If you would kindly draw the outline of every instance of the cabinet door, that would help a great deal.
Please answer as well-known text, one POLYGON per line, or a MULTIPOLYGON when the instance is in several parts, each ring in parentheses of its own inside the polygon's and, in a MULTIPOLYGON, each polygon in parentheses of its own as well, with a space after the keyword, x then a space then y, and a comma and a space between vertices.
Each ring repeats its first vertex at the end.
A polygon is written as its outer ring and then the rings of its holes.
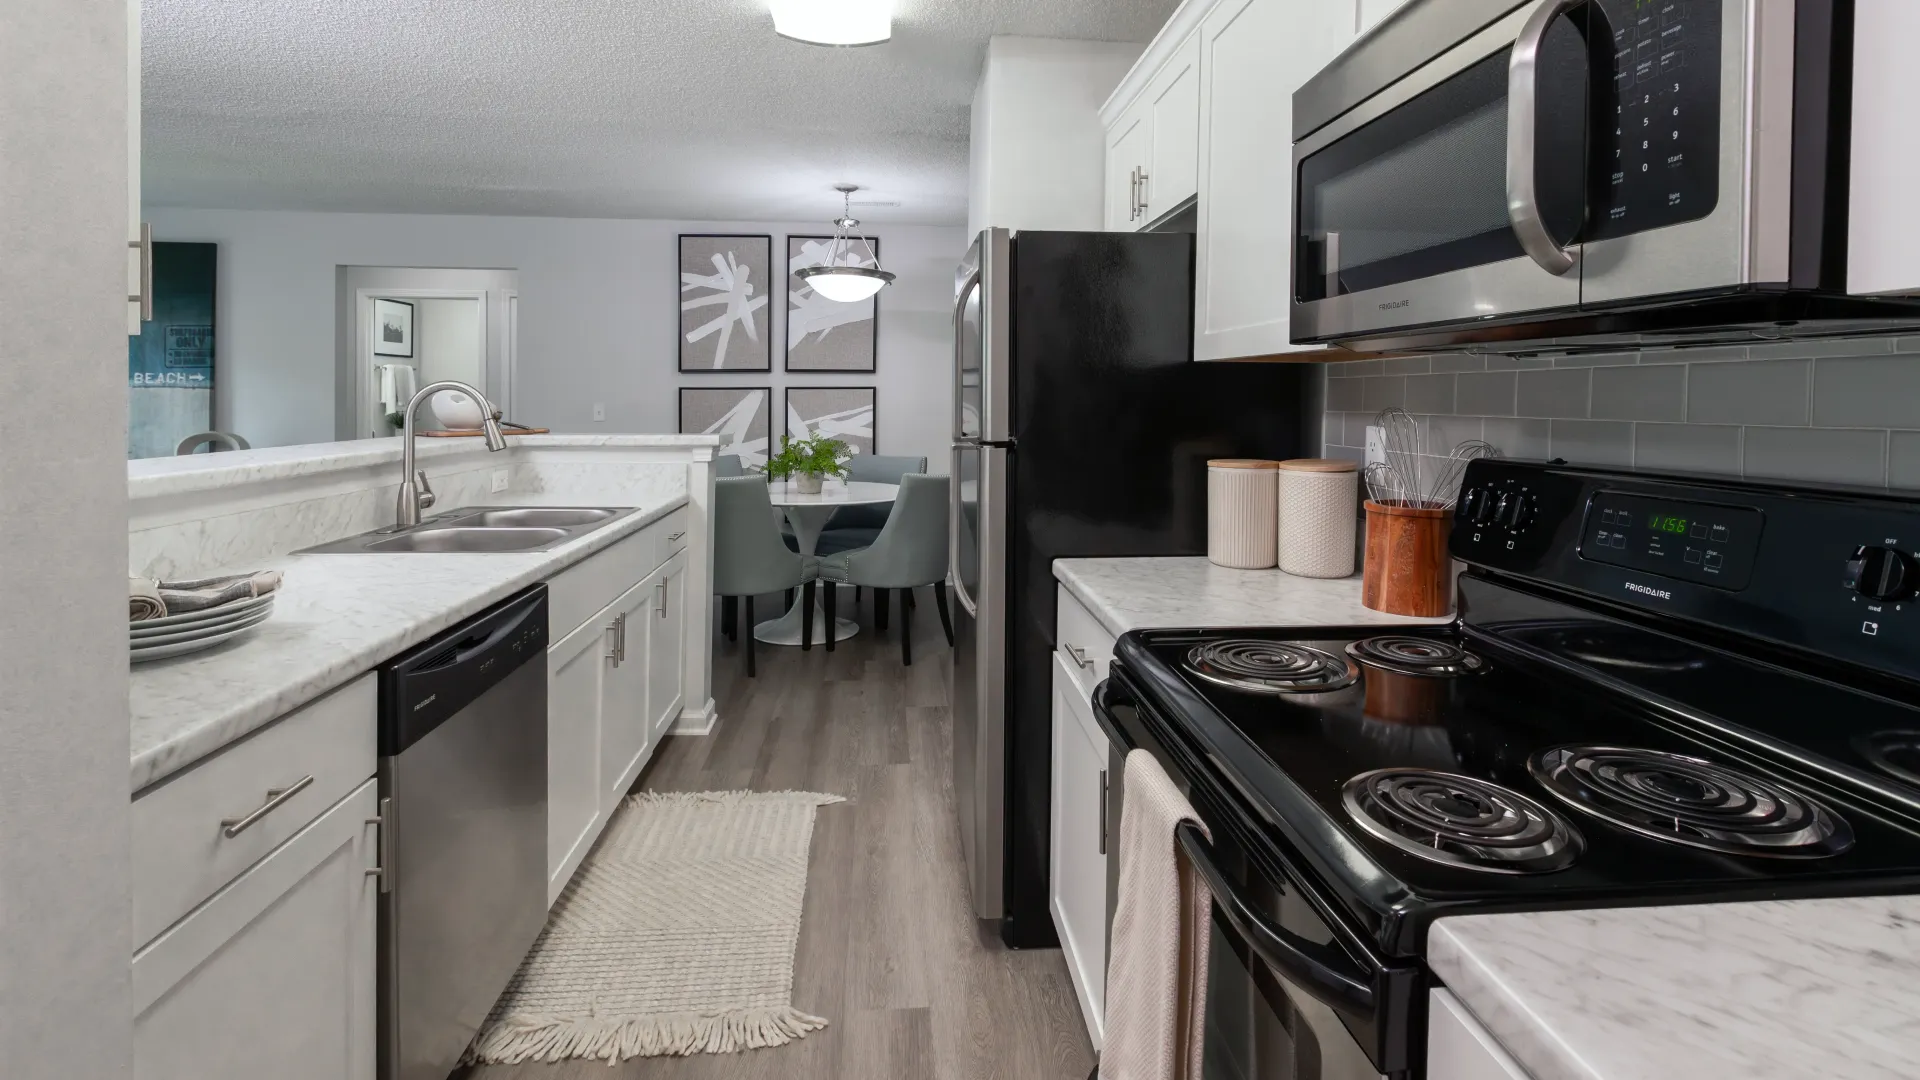
POLYGON ((1151 127, 1152 151, 1143 190, 1142 223, 1160 218, 1197 193, 1200 131, 1199 94, 1199 41, 1196 35, 1184 42, 1151 81, 1146 92, 1151 127))
MULTIPOLYGON (((127 20, 127 71, 128 107, 126 119, 128 159, 128 296, 132 298, 141 295, 144 289, 143 256, 150 257, 150 251, 144 252, 138 248, 142 235, 141 226, 143 214, 142 199, 141 49, 142 43, 141 0, 126 0, 127 20)), ((142 331, 142 302, 130 298, 127 314, 129 336, 139 336, 142 331)))
POLYGON ((1129 109, 1107 133, 1106 198, 1106 218, 1108 231, 1133 231, 1146 222, 1139 212, 1137 174, 1147 166, 1151 148, 1150 114, 1142 102, 1129 109))
POLYGON ((1848 291, 1857 294, 1920 294, 1920 248, 1913 240, 1920 232, 1920 200, 1914 199, 1915 177, 1920 175, 1920 124, 1913 123, 1912 104, 1920 90, 1920 75, 1911 59, 1913 44, 1920 35, 1920 5, 1908 0, 1858 0, 1855 10, 1849 207, 1848 291))
POLYGON ((548 817, 549 904, 555 900, 595 838, 605 811, 601 798, 601 714, 612 641, 611 616, 593 618, 549 650, 548 817))
POLYGON ((1055 653, 1052 719, 1052 803, 1050 817, 1050 907, 1094 1049, 1102 1046, 1106 942, 1108 751, 1106 741, 1091 714, 1091 705, 1082 694, 1064 659, 1055 653))
POLYGON ((1356 16, 1355 0, 1225 0, 1209 13, 1200 27, 1201 117, 1195 323, 1197 360, 1229 359, 1313 350, 1290 343, 1292 202, 1292 94, 1353 39, 1356 16))
POLYGON ((1407 0, 1359 0, 1359 11, 1358 28, 1361 33, 1365 33, 1395 10, 1404 5, 1407 0))
POLYGON ((686 556, 684 552, 674 556, 660 571, 654 586, 655 607, 650 621, 648 662, 647 666, 648 712, 651 724, 650 741, 655 749, 680 714, 684 701, 685 611, 687 587, 686 556))
POLYGON ((656 583, 661 576, 658 571, 623 594, 607 612, 613 626, 613 656, 608 662, 601 709, 601 783, 603 812, 610 815, 635 779, 651 751, 651 728, 648 704, 650 637, 655 619, 656 583))
POLYGON ((375 1017, 378 879, 367 872, 377 867, 376 784, 369 780, 135 955, 131 967, 134 1014, 133 1076, 138 1080, 223 1080, 264 1076, 282 1080, 371 1080, 375 1075, 375 1017))
POLYGON ((1530 1074, 1514 1060, 1449 991, 1437 988, 1430 992, 1428 1068, 1428 1080, 1531 1080, 1530 1074))

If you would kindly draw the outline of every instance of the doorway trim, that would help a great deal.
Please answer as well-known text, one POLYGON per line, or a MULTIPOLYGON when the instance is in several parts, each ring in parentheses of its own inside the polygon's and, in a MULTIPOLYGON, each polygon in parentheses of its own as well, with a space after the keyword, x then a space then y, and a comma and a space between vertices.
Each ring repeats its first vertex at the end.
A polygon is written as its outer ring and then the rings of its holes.
MULTIPOLYGON (((483 350, 482 369, 486 368, 489 321, 488 311, 490 295, 488 290, 413 288, 376 289, 361 288, 355 290, 355 395, 356 437, 376 437, 384 418, 375 415, 372 397, 374 386, 373 369, 376 359, 372 351, 373 303, 375 299, 419 300, 442 299, 469 299, 477 301, 478 339, 483 350)), ((511 385, 511 343, 503 355, 503 364, 507 369, 498 388, 484 385, 480 387, 495 407, 506 413, 510 407, 511 385)))

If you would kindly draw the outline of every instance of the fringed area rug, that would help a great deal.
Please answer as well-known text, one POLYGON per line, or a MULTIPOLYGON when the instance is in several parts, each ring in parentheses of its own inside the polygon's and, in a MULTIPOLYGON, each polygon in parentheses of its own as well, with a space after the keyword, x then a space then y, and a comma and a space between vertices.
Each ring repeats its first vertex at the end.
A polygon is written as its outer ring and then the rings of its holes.
POLYGON ((828 1025, 826 1020, 795 1009, 791 1001, 794 959, 802 916, 810 845, 817 807, 843 801, 839 796, 801 792, 642 793, 628 798, 557 903, 543 932, 466 1054, 469 1062, 504 1064, 527 1062, 731 1052, 782 1045, 828 1025))

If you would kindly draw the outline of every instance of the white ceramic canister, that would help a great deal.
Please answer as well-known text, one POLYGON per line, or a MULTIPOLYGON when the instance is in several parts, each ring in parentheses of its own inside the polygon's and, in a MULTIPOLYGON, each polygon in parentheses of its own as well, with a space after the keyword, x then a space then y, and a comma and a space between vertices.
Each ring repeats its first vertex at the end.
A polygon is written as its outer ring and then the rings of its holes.
POLYGON ((1219 565, 1242 569, 1266 569, 1274 567, 1276 558, 1277 461, 1250 459, 1217 459, 1208 461, 1208 559, 1219 565))
POLYGON ((1359 469, 1354 462, 1334 459, 1294 459, 1278 464, 1278 567, 1285 572, 1297 576, 1321 578, 1344 578, 1354 573, 1359 469))

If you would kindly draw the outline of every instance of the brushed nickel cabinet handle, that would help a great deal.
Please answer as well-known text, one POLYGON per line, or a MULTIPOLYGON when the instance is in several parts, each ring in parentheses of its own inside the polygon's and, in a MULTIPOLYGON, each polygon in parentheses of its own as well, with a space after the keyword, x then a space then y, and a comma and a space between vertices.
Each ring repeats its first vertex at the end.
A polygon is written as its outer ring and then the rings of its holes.
POLYGON ((392 885, 389 870, 392 865, 392 834, 391 797, 379 799, 379 816, 365 819, 365 823, 377 826, 377 867, 365 871, 365 876, 379 877, 379 892, 390 893, 392 885))
POLYGON ((1099 815, 1099 835, 1098 854, 1106 855, 1108 851, 1109 782, 1109 772, 1101 769, 1100 774, 1098 811, 1099 815))
POLYGON ((668 581, 664 579, 656 584, 657 594, 657 613, 659 618, 665 620, 668 616, 668 581))
POLYGON ((152 226, 144 221, 140 226, 140 239, 128 241, 128 248, 139 251, 139 294, 127 296, 128 302, 140 304, 140 317, 142 322, 152 321, 154 317, 153 280, 153 249, 152 226))
POLYGON ((1081 647, 1066 643, 1063 647, 1073 661, 1080 667, 1091 670, 1095 668, 1095 662, 1089 658, 1085 650, 1081 647))
POLYGON ((235 838, 291 799, 313 783, 315 778, 311 773, 287 787, 279 789, 269 789, 266 802, 251 813, 241 818, 222 820, 223 833, 226 838, 235 838))
POLYGON ((683 538, 688 534, 684 531, 674 533, 669 536, 669 542, 674 542, 683 538))

